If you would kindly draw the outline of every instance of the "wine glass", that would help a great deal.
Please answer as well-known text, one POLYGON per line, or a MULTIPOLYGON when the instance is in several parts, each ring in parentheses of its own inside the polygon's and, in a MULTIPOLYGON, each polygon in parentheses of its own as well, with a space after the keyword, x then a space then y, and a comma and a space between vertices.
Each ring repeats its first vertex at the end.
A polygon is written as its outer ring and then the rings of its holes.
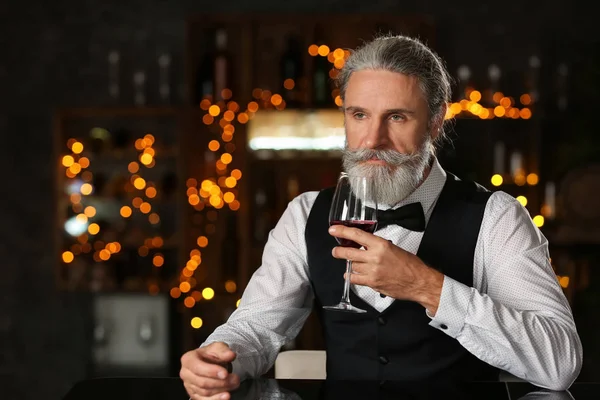
MULTIPOLYGON (((374 233, 377 223, 377 203, 372 186, 367 177, 351 176, 346 173, 341 173, 337 183, 329 214, 329 225, 342 225, 357 228, 370 233, 374 233)), ((351 304, 349 296, 350 292, 350 276, 352 272, 352 260, 346 260, 346 276, 344 286, 343 295, 339 304, 332 306, 324 306, 323 309, 342 311, 356 313, 365 313, 366 311, 356 307, 351 304)), ((344 247, 360 248, 361 245, 351 240, 335 237, 339 244, 344 247)))

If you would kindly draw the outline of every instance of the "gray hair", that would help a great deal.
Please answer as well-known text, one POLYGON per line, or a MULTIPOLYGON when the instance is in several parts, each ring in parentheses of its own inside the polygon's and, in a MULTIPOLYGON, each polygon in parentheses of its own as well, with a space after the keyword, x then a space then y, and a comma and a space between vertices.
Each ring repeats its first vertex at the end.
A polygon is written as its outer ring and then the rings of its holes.
MULTIPOLYGON (((355 72, 363 70, 382 70, 401 73, 408 76, 415 76, 418 80, 419 86, 428 104, 429 112, 429 126, 439 118, 443 121, 445 106, 451 101, 451 83, 452 79, 445 67, 442 59, 423 43, 417 39, 401 35, 387 35, 378 37, 372 41, 366 43, 352 52, 337 77, 337 84, 340 91, 340 96, 343 101, 347 87, 351 75, 355 72)), ((438 139, 442 139, 444 135, 442 126, 438 139)))

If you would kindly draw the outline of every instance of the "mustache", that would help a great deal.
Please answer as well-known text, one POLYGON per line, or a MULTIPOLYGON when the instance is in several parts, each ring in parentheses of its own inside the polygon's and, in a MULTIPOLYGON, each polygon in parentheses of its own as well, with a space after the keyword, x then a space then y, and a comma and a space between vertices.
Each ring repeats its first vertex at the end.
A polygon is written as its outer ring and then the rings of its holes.
POLYGON ((352 150, 346 148, 343 152, 344 160, 351 163, 355 163, 367 161, 373 159, 377 159, 385 162, 389 165, 397 166, 416 159, 422 156, 419 152, 412 154, 404 154, 392 149, 384 149, 380 150, 363 148, 352 150))

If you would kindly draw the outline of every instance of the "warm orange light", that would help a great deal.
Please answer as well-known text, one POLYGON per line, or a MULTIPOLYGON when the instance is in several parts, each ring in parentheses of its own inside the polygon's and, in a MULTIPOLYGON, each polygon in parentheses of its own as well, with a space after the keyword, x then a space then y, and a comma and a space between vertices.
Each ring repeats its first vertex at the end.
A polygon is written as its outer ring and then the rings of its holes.
POLYGON ((217 151, 220 147, 220 143, 216 140, 211 140, 208 145, 208 148, 212 151, 217 151))
POLYGON ((218 185, 214 185, 210 187, 209 193, 213 196, 218 196, 221 194, 221 190, 219 186, 218 185))
POLYGON ((234 194, 232 192, 228 192, 223 195, 223 201, 226 203, 231 203, 235 198, 234 194))
POLYGON ((196 290, 189 295, 197 302, 199 302, 202 298, 202 293, 196 290))
POLYGON ((73 143, 71 149, 75 154, 79 154, 83 151, 84 147, 82 143, 77 141, 78 142, 73 143))
POLYGON ((216 105, 211 105, 208 111, 211 116, 215 117, 219 115, 221 110, 220 111, 220 107, 216 105))
POLYGON ((520 103, 525 106, 527 106, 531 104, 532 100, 530 95, 528 94, 522 94, 520 97, 520 103))
POLYGON ((283 84, 284 88, 288 90, 292 90, 295 86, 295 83, 293 79, 289 78, 285 80, 283 84))
POLYGON ((547 204, 545 204, 541 207, 540 214, 546 218, 549 218, 552 214, 552 208, 547 204))
POLYGON ((271 103, 276 106, 277 106, 281 104, 283 100, 281 95, 277 94, 275 94, 271 96, 271 103))
POLYGON ((132 199, 132 204, 135 208, 139 208, 143 202, 143 199, 140 197, 134 197, 136 198, 132 199))
POLYGON ((99 251, 99 256, 101 260, 106 261, 111 258, 111 254, 107 249, 103 249, 99 251))
POLYGON ((523 186, 526 182, 526 178, 524 174, 522 173, 517 173, 514 178, 514 183, 519 186, 523 186))
POLYGON ((137 162, 133 161, 128 164, 128 171, 133 174, 138 172, 139 170, 139 165, 137 162))
POLYGON ((226 88, 221 91, 221 97, 225 100, 227 100, 231 98, 232 96, 232 91, 230 89, 226 88))
POLYGON ((131 216, 132 214, 132 209, 128 206, 122 206, 120 210, 120 215, 125 218, 127 218, 131 216))
POLYGON ((499 104, 503 97, 504 99, 504 94, 501 92, 495 92, 493 95, 493 101, 499 104))
POLYGON ((227 165, 228 164, 232 162, 232 155, 228 153, 223 153, 220 159, 222 163, 227 165))
POLYGON ((188 308, 193 308, 196 302, 194 298, 190 296, 189 296, 184 299, 184 305, 188 308))
POLYGON ((202 319, 198 317, 193 317, 191 321, 191 325, 194 329, 198 329, 202 327, 203 323, 202 319))
POLYGON ((139 138, 135 141, 134 145, 136 149, 140 151, 144 149, 146 145, 145 141, 143 139, 139 138))
POLYGON ((504 107, 500 106, 496 106, 494 109, 494 115, 497 117, 502 117, 505 115, 506 111, 504 107))
POLYGON ((245 113, 240 113, 237 118, 239 122, 243 124, 247 123, 249 119, 247 114, 245 113))
POLYGON ((152 187, 147 187, 145 193, 148 198, 153 198, 157 195, 157 191, 156 188, 152 187))
POLYGON ((214 122, 214 118, 209 114, 205 114, 202 119, 203 123, 206 125, 210 125, 214 122))
POLYGON ((170 294, 172 298, 179 298, 181 296, 181 292, 179 288, 177 287, 175 287, 170 290, 170 294))
POLYGON ((198 195, 194 194, 190 196, 189 196, 188 200, 190 205, 198 205, 196 204, 200 203, 200 197, 198 195))
POLYGON ((142 153, 139 158, 141 163, 147 166, 152 163, 153 159, 152 155, 147 153, 142 153))
POLYGON ((91 235, 95 235, 99 233, 100 229, 99 225, 97 223, 93 223, 88 226, 88 231, 91 235))
POLYGON ((342 69, 345 63, 346 62, 342 59, 335 59, 333 63, 335 68, 339 70, 342 69))
POLYGON ((235 211, 239 210, 240 206, 240 204, 238 200, 235 200, 229 204, 229 208, 233 211, 235 211))
POLYGON ((140 211, 145 214, 148 214, 151 210, 152 209, 151 205, 147 202, 143 202, 140 206, 140 211))
POLYGON ((81 172, 81 166, 79 163, 75 162, 69 168, 69 170, 71 173, 76 175, 77 174, 80 172, 81 172))
POLYGON ((215 294, 213 289, 209 287, 202 289, 202 294, 203 298, 207 300, 211 300, 214 296, 214 294, 215 294))
POLYGON ((253 101, 249 103, 247 107, 248 111, 253 112, 257 112, 259 108, 259 104, 253 101))
POLYGON ((200 103, 200 108, 203 110, 208 110, 211 104, 210 100, 206 99, 203 99, 200 103))
POLYGON ((231 176, 237 180, 240 180, 242 176, 242 174, 241 170, 237 169, 235 169, 231 171, 231 176))
POLYGON ((326 45, 320 45, 318 48, 318 54, 323 57, 326 57, 330 52, 330 48, 326 45))
POLYGON ((510 98, 507 97, 503 97, 500 101, 500 105, 505 108, 507 108, 511 106, 511 102, 510 98))
POLYGON ((84 213, 87 217, 91 218, 95 216, 96 214, 96 209, 92 206, 87 206, 84 211, 84 213))
POLYGON ((530 109, 526 107, 520 110, 520 117, 523 119, 530 119, 532 115, 532 113, 530 109))
POLYGON ((181 282, 179 286, 179 290, 180 289, 182 293, 188 293, 191 288, 191 287, 190 283, 186 282, 181 282))
POLYGON ((198 236, 197 242, 198 246, 202 248, 207 247, 208 243, 208 238, 205 236, 200 236, 199 238, 198 236))
POLYGON ((262 95, 262 89, 258 88, 254 88, 256 89, 253 89, 252 94, 253 98, 258 99, 260 99, 262 95))
POLYGON ((148 147, 153 145, 155 141, 155 137, 151 134, 146 134, 143 138, 148 147))
POLYGON ((539 181, 539 177, 538 175, 534 173, 529 173, 531 174, 528 174, 526 179, 527 183, 528 184, 532 186, 537 185, 537 184, 539 181))
POLYGON ((229 280, 225 282, 225 290, 229 293, 233 293, 237 290, 237 286, 235 282, 230 280, 229 280))
POLYGON ((133 183, 135 188, 139 190, 140 190, 144 189, 146 185, 146 181, 143 178, 139 177, 135 179, 133 183))
POLYGON ((341 98, 338 94, 335 98, 335 103, 338 107, 342 107, 343 103, 341 98))
POLYGON ((541 215, 536 215, 533 219, 534 224, 538 227, 542 227, 543 226, 545 221, 543 216, 541 215))
POLYGON ((319 53, 319 46, 313 44, 309 46, 308 51, 309 54, 314 57, 315 55, 316 57, 319 53))
POLYGON ((492 176, 491 181, 492 185, 497 186, 495 187, 502 185, 503 181, 502 175, 496 174, 492 176))
POLYGON ((71 263, 74 259, 74 254, 70 251, 66 251, 62 253, 62 258, 63 262, 67 263, 71 263))
POLYGON ((68 167, 70 167, 75 161, 75 159, 71 156, 68 155, 63 157, 62 162, 63 166, 68 167))
POLYGON ((227 109, 234 112, 235 113, 239 111, 239 107, 240 108, 238 103, 234 101, 229 101, 227 105, 227 109))
POLYGON ((229 122, 233 121, 235 117, 235 113, 233 111, 227 110, 223 115, 223 117, 224 121, 229 122))
POLYGON ((229 188, 232 188, 236 186, 237 185, 237 181, 236 178, 232 177, 227 177, 225 180, 225 186, 229 188))
POLYGON ((482 96, 480 92, 476 90, 473 90, 469 95, 470 100, 474 102, 478 102, 481 100, 482 96))
POLYGON ((155 254, 153 258, 153 265, 157 267, 162 267, 164 264, 164 257, 160 254, 155 254))

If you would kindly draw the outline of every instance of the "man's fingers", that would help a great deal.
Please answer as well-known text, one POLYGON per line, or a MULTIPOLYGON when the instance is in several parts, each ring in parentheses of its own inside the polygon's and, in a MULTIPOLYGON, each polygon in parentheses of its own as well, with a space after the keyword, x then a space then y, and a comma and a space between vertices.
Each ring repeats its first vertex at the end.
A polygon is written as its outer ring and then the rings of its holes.
POLYGON ((196 387, 192 390, 196 394, 204 397, 205 398, 213 396, 220 394, 227 393, 236 389, 239 387, 240 381, 238 376, 232 373, 227 380, 221 381, 219 386, 209 387, 211 385, 203 384, 201 381, 198 386, 192 385, 196 387))
POLYGON ((226 392, 222 392, 224 393, 220 393, 210 396, 204 396, 196 394, 189 397, 193 400, 229 400, 231 397, 230 393, 226 392))
POLYGON ((213 389, 226 390, 230 388, 235 387, 239 384, 239 377, 234 374, 230 374, 226 379, 222 379, 209 377, 205 375, 199 375, 189 369, 185 368, 181 370, 180 375, 181 379, 186 383, 190 384, 202 389, 213 389))
POLYGON ((236 358, 236 354, 231 350, 227 344, 220 342, 215 342, 205 347, 198 349, 199 353, 204 354, 216 362, 226 363, 231 362, 236 358))
MULTIPOLYGON (((350 280, 351 284, 359 285, 364 286, 370 286, 369 283, 370 283, 367 276, 365 275, 355 274, 351 274, 350 276, 350 280)), ((346 274, 344 274, 344 278, 346 278, 346 274)))

